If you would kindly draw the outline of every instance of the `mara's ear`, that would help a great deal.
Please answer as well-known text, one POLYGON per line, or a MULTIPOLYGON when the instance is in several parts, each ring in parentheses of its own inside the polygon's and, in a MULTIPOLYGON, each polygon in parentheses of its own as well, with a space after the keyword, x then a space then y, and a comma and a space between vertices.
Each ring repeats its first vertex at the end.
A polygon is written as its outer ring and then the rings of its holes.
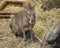
POLYGON ((31 7, 34 8, 35 8, 36 2, 36 0, 29 0, 30 4, 31 7))
POLYGON ((29 2, 28 1, 24 3, 23 4, 24 9, 25 8, 29 7, 29 2))
POLYGON ((35 4, 31 1, 30 4, 30 6, 33 10, 35 8, 35 4))
POLYGON ((23 5, 24 8, 28 9, 29 8, 34 9, 35 7, 35 3, 33 1, 29 0, 30 1, 25 2, 23 5))

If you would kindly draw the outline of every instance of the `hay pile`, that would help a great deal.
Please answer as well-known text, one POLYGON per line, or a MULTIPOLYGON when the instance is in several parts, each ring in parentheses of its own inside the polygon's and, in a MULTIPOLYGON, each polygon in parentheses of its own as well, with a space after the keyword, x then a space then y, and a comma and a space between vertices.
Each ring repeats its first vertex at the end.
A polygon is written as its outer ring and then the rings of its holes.
MULTIPOLYGON (((48 31, 48 30, 54 23, 56 21, 60 19, 60 8, 58 9, 54 8, 49 11, 43 11, 43 9, 41 9, 41 1, 40 0, 36 2, 35 9, 35 11, 36 15, 35 13, 36 17, 36 23, 33 29, 34 33, 42 39, 44 35, 44 33, 48 31)), ((15 37, 12 33, 11 29, 9 28, 9 24, 11 19, 14 15, 13 16, 12 14, 10 19, 3 19, 5 18, 1 19, 0 17, 0 48, 40 48, 40 43, 36 42, 37 43, 32 43, 28 41, 27 42, 26 46, 21 38, 20 40, 15 37)), ((14 12, 18 12, 23 9, 25 8, 23 8, 15 5, 9 4, 8 4, 3 11, 9 11, 7 10, 11 11, 10 10, 13 12, 14 10, 14 12)))

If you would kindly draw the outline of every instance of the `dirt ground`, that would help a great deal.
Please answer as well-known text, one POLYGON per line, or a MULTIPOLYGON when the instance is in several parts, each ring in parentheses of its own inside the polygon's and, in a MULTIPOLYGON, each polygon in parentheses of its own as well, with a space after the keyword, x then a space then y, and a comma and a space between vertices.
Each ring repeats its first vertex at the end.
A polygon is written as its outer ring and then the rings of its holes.
MULTIPOLYGON (((22 40, 24 39, 18 38, 16 38, 14 34, 13 35, 12 31, 9 26, 11 20, 14 15, 11 14, 11 18, 7 19, 3 18, 0 18, 0 48, 41 48, 40 42, 37 41, 33 43, 30 41, 26 41, 26 43, 22 40)), ((58 9, 54 8, 48 11, 43 11, 43 9, 41 9, 41 5, 40 1, 38 1, 35 6, 35 11, 36 19, 36 23, 33 29, 33 30, 35 34, 36 35, 41 39, 43 39, 44 35, 44 33, 46 33, 51 26, 57 21, 60 19, 60 8, 56 8, 58 9)), ((9 4, 8 4, 3 11, 9 11, 7 10, 11 11, 9 10, 16 12, 20 12, 18 11, 24 9, 20 7, 15 5, 9 4), (17 9, 18 9, 18 10, 17 11, 17 9)), ((44 45, 43 48, 45 48, 44 45)), ((47 48, 48 48, 48 47, 47 46, 47 48)))

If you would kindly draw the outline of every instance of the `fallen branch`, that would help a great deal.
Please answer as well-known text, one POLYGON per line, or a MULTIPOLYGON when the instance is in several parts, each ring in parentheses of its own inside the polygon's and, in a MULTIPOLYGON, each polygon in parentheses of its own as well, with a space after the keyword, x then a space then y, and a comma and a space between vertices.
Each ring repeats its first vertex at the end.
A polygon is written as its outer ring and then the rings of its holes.
POLYGON ((40 41, 38 42, 42 43, 42 41, 37 35, 33 35, 40 41))

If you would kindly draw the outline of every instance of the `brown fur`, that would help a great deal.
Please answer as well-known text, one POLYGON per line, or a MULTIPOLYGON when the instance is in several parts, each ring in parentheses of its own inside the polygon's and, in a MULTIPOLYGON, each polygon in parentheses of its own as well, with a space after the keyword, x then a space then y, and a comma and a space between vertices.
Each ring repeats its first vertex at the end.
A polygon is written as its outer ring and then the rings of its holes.
POLYGON ((21 33, 23 33, 24 38, 26 40, 26 34, 25 33, 26 31, 30 31, 30 33, 32 33, 31 31, 32 31, 32 29, 34 26, 35 25, 35 13, 34 10, 31 8, 31 6, 27 6, 26 8, 24 5, 25 9, 19 12, 18 14, 13 17, 13 19, 11 20, 11 22, 10 22, 10 27, 11 27, 11 29, 12 29, 14 34, 17 34, 19 36, 20 35, 21 36, 21 33), (32 20, 31 19, 32 19, 32 20), (30 20, 31 20, 31 21, 30 20), (30 21, 30 22, 29 22, 30 21))

